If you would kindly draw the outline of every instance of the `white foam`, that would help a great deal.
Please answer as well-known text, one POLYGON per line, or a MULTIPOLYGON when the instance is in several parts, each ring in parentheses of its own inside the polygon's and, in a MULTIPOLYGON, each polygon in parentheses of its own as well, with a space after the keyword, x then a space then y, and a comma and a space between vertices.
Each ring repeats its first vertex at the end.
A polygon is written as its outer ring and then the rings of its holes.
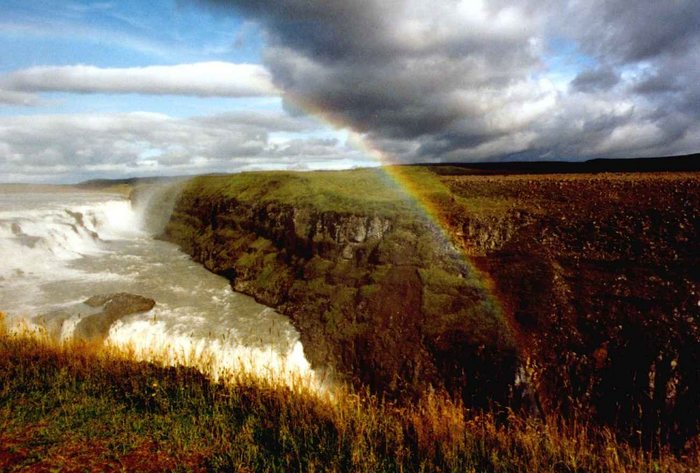
POLYGON ((251 373, 277 381, 282 381, 291 385, 301 380, 318 389, 322 388, 304 355, 302 343, 297 340, 290 343, 264 346, 242 345, 235 331, 230 330, 224 333, 202 333, 197 330, 197 324, 190 325, 186 323, 171 324, 168 320, 151 312, 148 316, 117 321, 110 329, 107 343, 113 346, 128 350, 140 359, 163 362, 172 365, 183 365, 196 367, 216 379, 240 372, 251 373))
MULTIPOLYGON (((128 316, 112 324, 106 343, 122 348, 130 348, 141 358, 195 366, 214 377, 241 370, 291 383, 303 379, 321 388, 303 352, 298 333, 286 318, 246 297, 233 292, 227 281, 206 271, 172 245, 152 239, 149 235, 163 225, 158 215, 155 222, 142 222, 165 208, 157 202, 164 190, 160 187, 156 193, 144 193, 146 203, 133 210, 129 201, 120 197, 92 193, 30 194, 0 194, 0 308, 16 320, 24 316, 64 314, 53 320, 61 332, 56 335, 63 341, 72 339, 81 317, 70 308, 95 294, 129 292, 156 299, 156 307, 147 313, 128 316), (147 211, 152 202, 158 211, 147 211)), ((40 329, 27 321, 33 330, 40 329)), ((172 201, 165 206, 166 215, 172 201)))
POLYGON ((90 222, 95 225, 94 230, 104 239, 127 239, 140 238, 146 236, 146 233, 142 230, 143 224, 141 216, 133 210, 130 202, 123 200, 111 200, 94 206, 85 210, 86 215, 90 216, 90 222))
POLYGON ((80 316, 76 314, 71 316, 64 321, 61 327, 60 337, 60 341, 65 342, 72 340, 74 337, 75 331, 77 326, 81 320, 80 316))
POLYGON ((48 196, 43 202, 35 196, 27 195, 27 202, 22 203, 20 195, 12 195, 12 201, 0 200, 0 205, 9 208, 0 212, 0 278, 18 278, 51 279, 60 274, 61 278, 73 279, 86 276, 83 272, 71 268, 68 262, 105 252, 104 240, 131 239, 145 236, 138 217, 127 200, 113 196, 106 200, 104 196, 76 194, 61 195, 62 206, 48 196))

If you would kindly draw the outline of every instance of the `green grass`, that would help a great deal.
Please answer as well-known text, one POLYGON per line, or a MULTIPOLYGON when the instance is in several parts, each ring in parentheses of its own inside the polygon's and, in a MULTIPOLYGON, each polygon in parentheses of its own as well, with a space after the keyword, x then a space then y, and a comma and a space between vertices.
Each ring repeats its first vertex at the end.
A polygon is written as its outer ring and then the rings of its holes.
POLYGON ((0 340, 0 471, 191 471, 288 472, 292 471, 379 472, 517 472, 689 472, 700 467, 697 448, 681 459, 665 452, 654 458, 617 441, 609 431, 562 419, 540 420, 511 414, 497 422, 491 413, 470 411, 441 394, 430 391, 413 404, 399 405, 383 402, 367 394, 338 387, 333 398, 320 396, 302 386, 295 387, 245 374, 234 375, 228 382, 215 383, 192 368, 175 368, 131 360, 128 356, 87 344, 57 345, 40 339, 2 334, 0 340))
POLYGON ((186 191, 203 198, 220 197, 229 197, 244 202, 281 202, 295 206, 309 206, 319 211, 332 211, 342 213, 352 213, 360 209, 364 212, 385 215, 394 215, 398 212, 415 211, 415 203, 407 192, 410 185, 403 185, 407 182, 414 182, 420 185, 421 192, 430 193, 437 198, 450 194, 436 176, 428 171, 420 168, 392 168, 394 172, 379 168, 336 172, 332 171, 298 172, 253 172, 219 176, 203 176, 194 178, 187 186, 186 191), (397 180, 392 178, 390 174, 403 176, 397 180))

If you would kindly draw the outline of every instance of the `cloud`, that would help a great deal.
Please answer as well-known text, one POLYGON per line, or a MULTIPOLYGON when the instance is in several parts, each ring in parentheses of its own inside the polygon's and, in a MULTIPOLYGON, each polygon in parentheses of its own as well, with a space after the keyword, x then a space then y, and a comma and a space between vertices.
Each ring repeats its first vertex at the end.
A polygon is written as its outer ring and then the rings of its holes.
POLYGON ((162 114, 135 112, 136 113, 57 115, 0 117, 0 175, 4 181, 39 182, 68 182, 95 177, 198 174, 212 172, 230 172, 253 169, 272 169, 350 167, 363 157, 336 136, 318 138, 314 133, 330 133, 308 117, 291 117, 283 112, 243 112, 188 118, 175 118, 162 114))
POLYGON ((653 0, 593 0, 589 1, 511 0, 438 0, 430 2, 412 0, 347 2, 246 0, 210 0, 201 2, 208 7, 235 12, 259 23, 268 36, 264 59, 273 81, 291 107, 317 111, 366 135, 368 141, 402 161, 447 161, 473 159, 579 159, 592 157, 646 155, 697 151, 700 143, 693 135, 695 119, 700 116, 700 13, 695 0, 660 2, 653 0), (573 44, 568 58, 574 72, 558 70, 552 59, 557 53, 552 45, 558 41, 573 44))
POLYGON ((577 39, 583 50, 595 57, 604 58, 610 63, 626 64, 644 61, 653 61, 661 57, 681 56, 694 49, 700 37, 700 10, 695 0, 675 0, 667 2, 661 2, 654 0, 587 0, 586 2, 569 1, 557 27, 568 32, 573 38, 577 39))
POLYGON ((608 90, 619 82, 620 78, 618 74, 611 68, 600 68, 592 70, 586 70, 578 74, 571 84, 574 90, 581 92, 592 92, 608 90))
POLYGON ((165 66, 153 66, 129 68, 102 68, 86 65, 64 66, 41 66, 24 69, 0 76, 0 88, 15 94, 45 92, 54 92, 126 94, 174 95, 236 97, 269 96, 278 94, 265 67, 255 64, 236 64, 224 62, 204 62, 200 63, 165 66))
POLYGON ((37 105, 39 102, 39 98, 34 94, 21 92, 10 90, 4 90, 0 87, 0 104, 7 105, 18 106, 28 106, 37 105))

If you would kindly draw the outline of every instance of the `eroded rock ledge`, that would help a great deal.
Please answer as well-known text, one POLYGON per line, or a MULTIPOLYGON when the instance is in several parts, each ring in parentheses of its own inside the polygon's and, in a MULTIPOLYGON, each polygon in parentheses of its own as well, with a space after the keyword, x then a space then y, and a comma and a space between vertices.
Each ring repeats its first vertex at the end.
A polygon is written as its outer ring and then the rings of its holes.
POLYGON ((197 261, 212 271, 230 279, 235 290, 249 295, 289 316, 300 332, 307 358, 316 366, 331 366, 355 381, 389 395, 414 395, 430 385, 443 387, 460 394, 471 403, 478 404, 506 398, 515 370, 515 355, 511 334, 499 309, 484 289, 478 276, 462 257, 419 212, 409 211, 394 213, 320 210, 311 205, 293 205, 276 200, 243 201, 233 197, 203 195, 195 184, 182 192, 163 237, 178 244, 197 261))
POLYGON ((611 425, 631 440, 651 446, 668 441, 679 447, 700 430, 700 382, 697 367, 700 362, 700 258, 697 242, 700 237, 700 179, 697 174, 505 176, 478 176, 441 170, 438 183, 418 167, 405 169, 461 249, 456 252, 403 196, 392 195, 384 176, 367 170, 336 173, 269 173, 198 178, 186 185, 164 234, 211 270, 229 277, 236 289, 253 296, 289 316, 300 331, 308 358, 316 365, 331 364, 355 380, 387 394, 416 393, 431 383, 462 394, 469 405, 506 398, 519 359, 518 379, 528 384, 537 404, 546 412, 589 412, 592 419, 611 425), (462 255, 467 255, 481 270, 476 272, 462 255))

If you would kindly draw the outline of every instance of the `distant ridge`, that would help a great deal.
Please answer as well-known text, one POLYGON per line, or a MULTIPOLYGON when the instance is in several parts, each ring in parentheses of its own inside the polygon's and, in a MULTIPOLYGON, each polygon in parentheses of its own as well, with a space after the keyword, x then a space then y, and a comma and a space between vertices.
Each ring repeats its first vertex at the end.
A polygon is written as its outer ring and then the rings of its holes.
POLYGON ((98 179, 93 179, 81 182, 73 185, 75 187, 90 189, 96 188, 100 188, 117 185, 151 184, 161 182, 166 182, 178 179, 183 179, 182 177, 162 176, 157 176, 155 177, 142 177, 120 178, 110 179, 106 178, 98 179))
POLYGON ((501 162, 459 163, 443 163, 419 164, 433 168, 438 174, 544 174, 567 173, 638 172, 695 172, 700 171, 700 153, 680 156, 644 158, 607 159, 594 159, 580 162, 562 161, 501 162))
MULTIPOLYGON (((665 157, 608 159, 601 158, 578 162, 570 161, 527 161, 442 163, 416 163, 408 166, 423 166, 428 167, 438 174, 453 175, 466 174, 550 174, 620 172, 700 172, 700 153, 686 155, 665 157)), ((139 177, 108 179, 95 179, 84 181, 73 186, 82 188, 100 188, 122 184, 128 185, 143 184, 149 184, 189 178, 194 176, 162 176, 158 177, 139 177)), ((226 173, 211 173, 207 175, 226 175, 226 173)))

